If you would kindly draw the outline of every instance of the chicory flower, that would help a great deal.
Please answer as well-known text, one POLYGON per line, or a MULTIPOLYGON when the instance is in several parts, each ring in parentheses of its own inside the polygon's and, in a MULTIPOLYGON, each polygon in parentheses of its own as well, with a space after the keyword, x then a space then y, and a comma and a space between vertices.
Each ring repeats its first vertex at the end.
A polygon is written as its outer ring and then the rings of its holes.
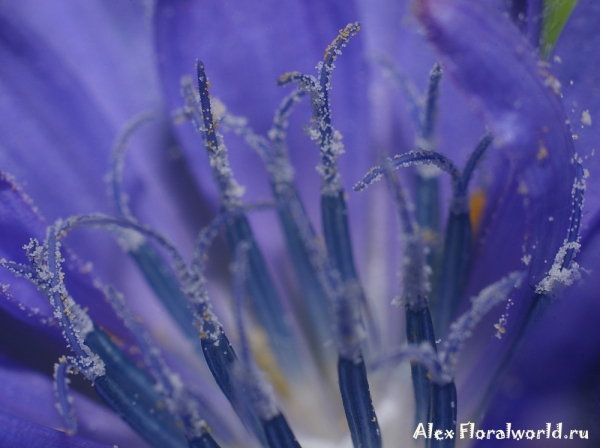
POLYGON ((586 418, 598 414, 578 394, 598 392, 593 374, 597 330, 581 326, 581 316, 595 311, 592 276, 566 292, 556 282, 572 283, 579 274, 572 256, 585 269, 595 269, 596 196, 586 195, 587 216, 580 217, 583 182, 595 188, 593 149, 598 136, 593 123, 598 104, 595 45, 599 12, 592 1, 580 1, 548 64, 534 54, 540 31, 534 1, 523 17, 511 9, 519 27, 503 14, 504 3, 430 0, 373 6, 370 2, 236 5, 178 0, 146 5, 57 4, 30 2, 1 6, 3 67, 0 77, 3 109, 1 171, 1 214, 3 274, 4 351, 1 361, 4 445, 98 446, 97 442, 139 447, 144 442, 102 405, 78 393, 71 409, 64 382, 67 372, 83 372, 106 403, 152 445, 211 446, 212 433, 221 446, 264 444, 296 447, 291 430, 303 446, 375 446, 408 443, 415 430, 413 387, 417 403, 417 423, 426 420, 454 432, 454 439, 427 442, 452 447, 462 421, 501 430, 508 421, 541 430, 547 419, 561 418, 566 428, 590 429, 590 443, 596 436, 586 418), (393 90, 380 76, 382 56, 408 80, 424 83, 435 60, 425 107, 393 90), (531 395, 505 382, 512 375, 524 384, 536 377, 531 351, 555 377, 539 381, 541 393, 531 395), (132 122, 110 155, 113 138, 130 116, 149 107, 157 110, 151 137, 137 129, 147 116, 132 122), (392 171, 421 158, 450 173, 452 184, 430 166, 400 173, 416 203, 415 212, 392 171), (377 185, 358 195, 351 188, 374 164, 375 172, 389 179, 393 200, 377 185), (61 359, 56 368, 57 400, 48 375, 48 361, 34 345, 58 357, 66 353, 60 326, 76 356, 61 359), (350 25, 328 49, 315 77, 314 66, 337 30, 362 18, 364 37, 353 37, 359 25, 350 25), (205 62, 198 65, 199 98, 180 77, 192 74, 196 56, 205 62), (226 237, 205 262, 206 246, 222 224, 226 237), (298 88, 278 110, 285 92, 273 84, 286 71, 281 83, 297 82, 298 88), (58 241, 78 226, 111 230, 121 246, 104 232, 74 231, 62 249, 58 241), (560 299, 530 325, 531 310, 555 297, 560 299), (233 254, 234 293, 229 292, 227 242, 233 254), (201 234, 198 252, 194 233, 218 214, 220 221, 201 234), (142 137, 122 164, 125 139, 142 137), (565 409, 543 413, 540 396, 565 409), (412 382, 406 366, 388 367, 397 359, 412 359, 412 382), (112 162, 111 197, 101 179, 112 162), (403 248, 397 247, 395 212, 399 210, 403 248), (483 317, 488 308, 509 297, 506 307, 483 317), (256 201, 275 195, 270 214, 256 201), (325 244, 314 238, 323 220, 325 244), (573 393, 556 394, 563 381, 573 393), (449 215, 447 236, 442 232, 445 213, 449 215), (180 124, 170 128, 170 111, 180 124), (94 259, 93 270, 80 259, 94 259))

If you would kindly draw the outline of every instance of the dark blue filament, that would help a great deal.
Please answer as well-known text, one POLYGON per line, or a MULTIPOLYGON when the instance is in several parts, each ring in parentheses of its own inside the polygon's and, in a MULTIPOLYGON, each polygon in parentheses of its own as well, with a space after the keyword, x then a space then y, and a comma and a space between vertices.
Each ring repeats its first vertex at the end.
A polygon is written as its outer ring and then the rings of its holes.
POLYGON ((298 220, 293 217, 292 208, 302 215, 302 221, 308 223, 307 229, 311 239, 315 239, 315 234, 293 180, 292 170, 288 156, 285 141, 289 116, 295 106, 306 93, 302 90, 297 90, 285 97, 276 113, 271 130, 268 132, 269 140, 255 134, 251 128, 246 124, 246 120, 226 115, 220 120, 223 125, 244 138, 249 145, 259 154, 265 163, 269 174, 273 193, 276 198, 278 215, 285 234, 289 253, 291 258, 311 324, 311 329, 306 333, 313 350, 317 355, 317 361, 320 367, 324 367, 325 361, 324 342, 331 338, 331 325, 328 308, 328 300, 310 260, 309 252, 303 243, 298 220))
POLYGON ((455 446, 456 434, 457 410, 457 397, 456 388, 453 382, 441 386, 432 382, 431 389, 431 403, 429 416, 429 420, 433 425, 434 430, 442 430, 442 440, 439 440, 434 437, 427 439, 427 448, 452 448, 455 446), (452 437, 446 437, 446 431, 452 431, 452 437))
MULTIPOLYGON (((321 210, 327 253, 333 268, 339 272, 341 282, 346 285, 355 285, 357 300, 365 309, 367 319, 371 321, 366 300, 356 272, 352 250, 344 191, 340 181, 336 161, 339 151, 336 147, 333 128, 331 124, 331 115, 329 94, 331 77, 335 61, 342 48, 360 29, 360 25, 355 23, 347 25, 327 49, 323 62, 318 65, 318 86, 314 78, 296 73, 285 75, 280 79, 280 85, 292 82, 300 82, 300 88, 305 89, 310 96, 316 127, 319 134, 318 143, 321 155, 323 186, 321 197, 321 210)), ((338 375, 343 404, 352 439, 355 447, 381 447, 381 435, 370 395, 365 366, 360 347, 356 343, 352 348, 353 355, 349 357, 345 354, 341 354, 338 363, 338 375)), ((357 324, 352 317, 352 313, 344 313, 345 307, 358 305, 347 302, 349 298, 344 298, 337 305, 343 314, 337 325, 341 338, 351 340, 355 332, 352 327, 357 324)), ((369 325, 370 329, 375 330, 375 325, 369 325)))
MULTIPOLYGON (((418 172, 416 182, 417 199, 416 204, 416 221, 425 230, 431 232, 430 238, 430 250, 429 263, 433 265, 437 262, 438 250, 434 243, 441 227, 440 206, 440 190, 437 176, 427 177, 418 172)), ((438 107, 439 87, 442 77, 442 67, 436 63, 430 72, 423 113, 421 121, 417 124, 418 134, 417 142, 418 146, 423 145, 426 152, 435 149, 434 138, 435 123, 438 115, 438 107)))
MULTIPOLYGON (((134 259, 139 269, 157 297, 177 324, 182 332, 192 343, 199 353, 201 349, 197 336, 197 332, 193 325, 193 316, 189 309, 188 302, 181 290, 177 279, 168 264, 153 246, 144 241, 128 250, 129 255, 134 259)), ((151 121, 154 117, 154 113, 142 113, 126 124, 113 145, 110 178, 111 195, 120 217, 133 219, 122 192, 121 186, 123 174, 125 152, 130 139, 141 126, 151 121)))
POLYGON ((342 400, 354 447, 357 448, 381 448, 382 444, 381 434, 376 414, 372 403, 366 371, 365 365, 363 359, 353 360, 340 357, 338 361, 338 373, 342 400))
POLYGON ((158 448, 184 448, 190 446, 180 431, 174 431, 171 427, 166 426, 156 419, 153 411, 154 407, 149 407, 148 404, 133 395, 129 391, 125 389, 120 381, 108 375, 103 375, 94 380, 93 387, 100 397, 127 423, 141 436, 150 444, 158 448))
POLYGON ((425 142, 431 142, 433 138, 436 120, 437 120, 438 110, 437 104, 439 95, 439 87, 442 77, 442 67, 436 63, 430 72, 425 104, 424 115, 422 122, 421 137, 425 142))
MULTIPOLYGON (((269 336, 270 343, 282 367, 290 374, 298 371, 297 357, 293 354, 297 350, 291 329, 286 319, 282 318, 286 313, 262 255, 257 245, 250 226, 245 215, 240 215, 226 222, 226 234, 229 245, 232 249, 245 240, 250 246, 248 255, 249 265, 249 274, 246 281, 246 288, 252 300, 253 309, 259 321, 269 336)), ((227 212, 238 206, 235 194, 235 182, 231 176, 230 170, 222 169, 227 163, 226 150, 220 139, 213 117, 208 86, 208 81, 203 63, 198 60, 197 65, 198 90, 200 97, 200 111, 193 96, 188 93, 184 94, 187 106, 197 127, 201 133, 213 167, 213 173, 222 195, 221 199, 223 211, 227 212)))
POLYGON ((248 408, 247 403, 241 401, 237 399, 236 393, 243 392, 243 387, 237 384, 234 372, 235 364, 239 361, 228 339, 222 331, 216 340, 207 337, 201 339, 204 356, 208 366, 217 384, 232 406, 236 413, 242 421, 252 432, 264 446, 268 446, 260 420, 252 410, 248 408))
POLYGON ((492 137, 488 134, 482 138, 469 158, 462 173, 454 183, 453 197, 447 224, 443 252, 443 256, 437 292, 436 327, 438 335, 446 335, 450 325, 455 316, 459 301, 464 293, 466 285, 470 259, 472 233, 468 200, 468 186, 475 168, 477 164, 492 142, 492 137))
POLYGON ((270 448, 300 448, 300 445, 297 441, 286 420, 280 413, 279 415, 267 421, 263 421, 263 427, 269 447, 270 448))
POLYGON ((219 448, 219 446, 213 438, 210 433, 204 433, 200 437, 192 439, 189 443, 189 448, 219 448))
POLYGON ((102 359, 105 365, 106 375, 119 384, 122 394, 127 394, 131 399, 135 399, 139 404, 145 406, 156 421, 168 431, 182 434, 173 415, 166 409, 163 396, 155 389, 155 383, 150 376, 136 366, 108 337, 105 333, 98 328, 94 328, 86 337, 84 341, 87 346, 102 359))
POLYGON ((154 292, 171 316, 185 336, 192 342, 194 346, 199 347, 197 331, 193 325, 193 316, 190 311, 188 302, 181 290, 179 282, 173 273, 170 267, 157 250, 148 243, 145 242, 129 250, 129 254, 134 258, 138 267, 141 271, 154 292))
MULTIPOLYGON (((405 308, 407 343, 412 344, 419 345, 424 342, 428 342, 436 351, 436 344, 432 321, 428 307, 418 310, 414 310, 407 306, 405 308)), ((430 403, 431 387, 427 368, 419 363, 411 363, 411 374, 415 399, 415 420, 417 424, 427 422, 430 403)))
MULTIPOLYGON (((389 189, 394 201, 405 240, 404 247, 406 259, 403 278, 411 286, 405 285, 405 310, 407 343, 419 346, 426 341, 436 352, 436 345, 433 325, 426 297, 427 291, 423 289, 423 280, 427 281, 427 273, 426 258, 422 252, 419 257, 418 251, 423 252, 425 247, 413 216, 408 207, 407 199, 389 160, 384 166, 389 189), (416 282, 415 286, 411 282, 416 282)), ((421 363, 412 362, 411 367, 411 374, 415 399, 415 421, 416 425, 427 422, 430 403, 430 380, 426 366, 421 363)))

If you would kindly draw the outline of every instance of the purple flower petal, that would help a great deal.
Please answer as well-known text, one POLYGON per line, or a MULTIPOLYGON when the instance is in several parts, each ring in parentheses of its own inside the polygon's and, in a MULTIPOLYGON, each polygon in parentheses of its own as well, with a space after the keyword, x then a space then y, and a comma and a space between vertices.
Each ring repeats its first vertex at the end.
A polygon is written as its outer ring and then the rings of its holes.
POLYGON ((580 0, 575 7, 557 43, 552 56, 552 72, 560 82, 563 100, 571 128, 577 137, 574 141, 575 149, 580 156, 589 157, 583 164, 591 173, 587 183, 586 200, 585 204, 586 214, 585 219, 592 217, 600 208, 600 165, 597 158, 591 154, 600 149, 600 51, 600 34, 597 30, 600 26, 600 3, 592 0, 580 0))
POLYGON ((110 448, 110 445, 102 444, 76 436, 69 436, 65 432, 59 431, 35 424, 29 421, 0 412, 0 425, 3 429, 0 435, 0 443, 3 447, 10 448, 24 447, 31 448, 110 448))

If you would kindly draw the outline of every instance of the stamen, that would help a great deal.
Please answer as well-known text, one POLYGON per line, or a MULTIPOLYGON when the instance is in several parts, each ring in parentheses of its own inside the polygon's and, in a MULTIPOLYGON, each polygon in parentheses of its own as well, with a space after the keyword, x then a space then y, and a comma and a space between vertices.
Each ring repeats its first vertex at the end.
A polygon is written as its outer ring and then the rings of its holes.
MULTIPOLYGON (((176 277, 168 265, 154 248, 142 239, 135 244, 124 246, 137 265, 155 294, 177 324, 182 332, 192 343, 197 350, 202 351, 193 324, 193 318, 188 309, 188 303, 180 288, 176 277)), ((112 151, 111 168, 109 175, 109 186, 110 194, 116 206, 120 216, 134 220, 121 187, 122 183, 125 155, 129 141, 135 132, 156 117, 153 111, 147 111, 134 116, 124 127, 114 142, 112 151)), ((128 239, 125 235, 121 239, 128 239)))
MULTIPOLYGON (((416 150, 401 155, 397 155, 392 158, 387 160, 395 170, 401 167, 408 167, 414 164, 432 165, 447 173, 451 176, 453 184, 453 189, 456 189, 458 183, 461 176, 460 172, 453 162, 443 154, 430 150, 416 150)), ((375 182, 380 180, 385 173, 385 167, 381 166, 376 166, 370 169, 368 173, 364 175, 362 180, 356 183, 353 189, 356 191, 362 191, 375 182)))
MULTIPOLYGON (((488 133, 481 140, 469 158, 462 174, 451 160, 445 156, 434 151, 413 151, 387 160, 386 165, 373 167, 353 188, 357 191, 362 191, 383 176, 387 169, 409 166, 414 163, 431 163, 452 176, 453 197, 447 225, 442 265, 436 299, 437 307, 436 317, 438 334, 445 334, 457 307, 458 301, 463 292, 470 258, 471 226, 467 193, 468 185, 476 165, 492 142, 492 138, 488 133)), ((407 217, 401 217, 401 221, 406 221, 407 217)), ((405 222, 404 226, 411 225, 405 222)))
MULTIPOLYGON (((295 105, 302 99, 305 94, 304 90, 297 90, 285 97, 275 115, 273 126, 268 133, 269 140, 255 134, 247 124, 247 120, 226 114, 222 118, 221 123, 237 134, 243 136, 247 144, 259 154, 265 163, 269 174, 273 191, 278 203, 278 212, 281 224, 284 230, 289 251, 308 312, 311 323, 307 336, 315 353, 320 367, 324 368, 325 361, 324 344, 331 336, 331 324, 329 319, 328 304, 327 298, 321 287, 310 261, 309 256, 302 243, 298 224, 292 215, 289 204, 294 201, 299 212, 306 215, 305 210, 293 181, 293 169, 289 160, 285 140, 289 117, 295 105)), ((306 216, 302 220, 308 222, 311 239, 315 237, 314 229, 306 216)))
MULTIPOLYGON (((352 253, 344 192, 336 162, 338 155, 344 152, 340 134, 334 130, 331 124, 331 115, 329 95, 331 77, 334 66, 334 62, 351 37, 360 31, 360 24, 356 22, 347 25, 338 35, 326 50, 324 60, 318 64, 318 90, 315 82, 315 78, 295 72, 283 75, 279 81, 280 86, 293 82, 300 82, 300 89, 304 90, 310 95, 313 112, 313 117, 316 123, 316 132, 311 138, 318 140, 322 163, 318 170, 323 179, 323 186, 321 192, 321 211, 323 223, 323 231, 329 256, 335 268, 339 270, 344 281, 355 282, 359 284, 352 253)), ((376 344, 379 339, 378 331, 366 299, 361 292, 360 304, 363 308, 370 332, 373 336, 376 344)))
POLYGON ((184 438, 174 417, 165 405, 164 396, 157 391, 156 385, 149 376, 134 363, 119 347, 114 344, 106 334, 95 326, 94 331, 90 332, 84 340, 87 346, 102 359, 106 368, 106 375, 119 384, 122 392, 128 394, 131 400, 135 399, 142 406, 146 407, 158 424, 167 430, 184 438))
POLYGON ((566 238, 556 255, 554 262, 546 277, 540 281, 536 287, 536 294, 551 294, 559 283, 570 285, 576 280, 580 278, 579 265, 574 260, 575 255, 579 252, 581 246, 579 234, 580 230, 586 185, 587 171, 583 169, 580 163, 577 163, 575 181, 572 189, 573 207, 570 219, 570 224, 566 238))
POLYGON ((144 402, 136 398, 123 388, 120 382, 110 375, 104 375, 99 377, 94 381, 93 386, 98 395, 131 427, 150 444, 158 448, 162 447, 185 448, 189 446, 185 438, 178 432, 173 432, 170 428, 163 425, 155 418, 152 407, 147 407, 144 402))
MULTIPOLYGON (((435 383, 431 383, 431 404, 428 418, 428 422, 431 422, 436 430, 441 430, 445 435, 448 431, 452 431, 452 434, 456 434, 457 414, 457 396, 455 384, 452 382, 444 385, 440 385, 435 383)), ((454 448, 455 444, 455 437, 449 438, 444 437, 443 441, 433 438, 427 439, 426 448, 454 448)))
POLYGON ((76 433, 77 429, 77 423, 74 410, 72 406, 72 402, 73 400, 68 391, 68 385, 70 381, 67 376, 67 374, 75 373, 75 365, 69 362, 66 357, 62 357, 54 366, 54 383, 55 391, 58 401, 56 405, 57 409, 62 417, 64 418, 66 425, 67 433, 71 435, 76 433))
MULTIPOLYGON (((413 345, 420 345, 427 342, 435 351, 436 345, 433 326, 427 302, 427 298, 430 288, 429 278, 431 274, 431 269, 427 263, 427 250, 426 245, 410 211, 407 202, 406 196, 393 170, 391 162, 387 161, 384 166, 389 189, 392 195, 400 220, 403 234, 404 256, 402 264, 403 271, 402 276, 404 289, 403 296, 405 307, 407 342, 413 345)), ((430 399, 430 382, 426 366, 419 364, 411 364, 411 374, 416 405, 415 410, 415 418, 416 424, 426 422, 430 399)), ((399 301, 394 301, 394 305, 400 305, 399 301)))
POLYGON ((506 352, 490 383, 487 394, 481 404, 482 407, 490 400, 497 390, 510 364, 520 347, 530 329, 540 318, 544 313, 547 307, 552 301, 552 295, 559 284, 563 281, 573 281, 578 274, 579 265, 573 259, 579 250, 580 230, 584 201, 584 194, 586 187, 586 179, 589 174, 582 166, 579 160, 577 161, 575 178, 572 191, 573 207, 566 239, 557 253, 554 263, 546 277, 538 283, 531 305, 523 322, 519 327, 511 345, 506 352))
POLYGON ((437 103, 439 95, 439 85, 441 81, 443 71, 440 64, 436 63, 432 69, 429 76, 429 82, 426 96, 426 100, 422 123, 423 123, 419 144, 424 150, 433 150, 433 137, 438 111, 437 103))
POLYGON ((505 300, 512 291, 520 286, 526 276, 525 272, 522 271, 518 272, 512 272, 505 277, 485 288, 473 299, 471 309, 464 314, 451 325, 451 330, 444 343, 443 348, 440 354, 440 359, 450 372, 454 372, 459 352, 467 338, 470 337, 473 329, 486 313, 501 301, 505 300))
POLYGON ((156 118, 155 113, 151 111, 145 111, 131 118, 125 125, 115 140, 112 148, 111 165, 109 184, 110 194, 115 204, 120 215, 131 219, 132 215, 125 197, 122 192, 122 182, 124 166, 124 157, 130 140, 137 131, 144 125, 156 118))
MULTIPOLYGON (((225 232, 230 248, 235 248, 242 240, 250 244, 249 258, 250 274, 247 278, 247 289, 251 298, 254 311, 259 321, 269 336, 269 341, 282 367, 292 376, 297 375, 301 369, 296 353, 298 349, 289 320, 290 316, 286 311, 267 268, 266 264, 257 244, 246 216, 239 215, 226 222, 225 232)), ((195 96, 190 88, 192 82, 187 78, 182 79, 182 93, 191 116, 203 139, 213 171, 213 175, 221 192, 221 206, 226 211, 231 211, 241 205, 241 197, 242 191, 234 179, 227 156, 227 150, 217 129, 211 107, 208 81, 203 63, 197 60, 198 86, 201 108, 199 108, 195 96)))
MULTIPOLYGON (((312 138, 318 140, 321 156, 321 165, 318 170, 323 179, 321 194, 321 210, 325 240, 330 262, 322 256, 309 235, 302 235, 303 242, 312 255, 311 260, 323 283, 323 289, 330 297, 333 308, 334 327, 340 355, 338 362, 338 372, 341 395, 354 446, 381 447, 381 435, 370 395, 365 366, 360 347, 359 316, 356 309, 358 302, 364 307, 367 319, 372 320, 363 291, 356 273, 351 246, 344 193, 336 162, 338 155, 344 151, 340 134, 332 128, 329 98, 330 82, 335 60, 351 37, 359 31, 361 25, 354 23, 347 26, 326 50, 324 61, 317 65, 319 89, 315 89, 313 78, 295 73, 287 74, 280 78, 280 85, 300 81, 300 87, 310 95, 316 129, 312 138)), ((303 213, 291 209, 296 220, 301 223, 303 213)), ((299 225, 300 232, 305 232, 309 225, 299 225)))
POLYGON ((436 327, 438 335, 445 335, 451 322, 455 315, 459 301, 463 294, 466 286, 470 259, 472 231, 468 195, 468 186, 475 168, 480 159, 493 141, 492 135, 486 134, 480 141, 469 157, 462 173, 458 179, 453 185, 453 195, 448 218, 444 243, 442 263, 436 297, 437 308, 436 313, 436 327))
POLYGON ((356 22, 347 25, 327 48, 325 53, 324 60, 317 65, 318 75, 318 80, 311 76, 301 74, 297 72, 289 73, 282 76, 279 81, 279 85, 284 85, 294 82, 299 83, 299 87, 304 90, 310 95, 314 119, 316 123, 316 133, 312 138, 317 139, 321 154, 321 164, 319 171, 323 179, 322 196, 337 196, 343 189, 341 183, 336 162, 338 155, 343 152, 343 145, 341 141, 341 135, 331 126, 331 115, 329 94, 331 78, 334 66, 334 62, 341 53, 341 50, 360 29, 360 24, 356 22))
POLYGON ((200 106, 199 106, 191 78, 187 77, 182 78, 181 83, 182 94, 188 112, 197 130, 202 136, 212 169, 213 175, 221 193, 221 204, 227 211, 240 205, 243 188, 238 185, 234 178, 227 156, 227 150, 217 129, 217 125, 214 121, 210 100, 208 79, 202 61, 197 60, 197 71, 198 89, 200 96, 200 106))

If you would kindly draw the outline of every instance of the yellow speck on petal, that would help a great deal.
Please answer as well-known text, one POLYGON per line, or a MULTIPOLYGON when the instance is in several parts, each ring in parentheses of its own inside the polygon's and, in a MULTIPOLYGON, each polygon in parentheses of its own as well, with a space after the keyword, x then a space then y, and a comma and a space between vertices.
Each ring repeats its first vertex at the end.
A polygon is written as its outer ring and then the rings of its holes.
POLYGON ((482 189, 478 189, 474 191, 469 200, 470 210, 470 215, 469 215, 473 232, 473 233, 477 233, 480 223, 482 217, 482 213, 486 202, 486 197, 485 193, 482 189))
POLYGON ((537 154, 537 160, 540 161, 541 161, 547 158, 548 156, 548 151, 543 140, 540 140, 539 143, 539 150, 537 154))

